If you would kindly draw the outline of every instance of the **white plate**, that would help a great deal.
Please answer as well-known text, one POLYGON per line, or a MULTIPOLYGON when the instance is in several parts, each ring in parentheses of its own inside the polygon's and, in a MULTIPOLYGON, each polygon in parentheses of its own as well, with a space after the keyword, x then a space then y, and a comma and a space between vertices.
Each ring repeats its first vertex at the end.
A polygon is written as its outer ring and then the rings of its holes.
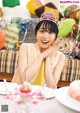
POLYGON ((8 92, 7 88, 5 86, 4 82, 0 82, 0 94, 3 95, 8 94, 10 92, 9 91, 13 93, 14 95, 15 91, 15 87, 16 88, 19 86, 15 83, 6 82, 7 84, 7 86, 9 90, 8 92))
POLYGON ((55 96, 58 101, 67 107, 68 107, 76 111, 80 112, 80 102, 70 97, 67 93, 69 87, 61 87, 63 88, 59 88, 56 92, 55 96))
POLYGON ((45 97, 46 99, 50 99, 54 97, 55 95, 55 90, 44 86, 43 90, 42 88, 41 90, 41 86, 35 85, 33 85, 32 88, 34 91, 41 91, 45 97))

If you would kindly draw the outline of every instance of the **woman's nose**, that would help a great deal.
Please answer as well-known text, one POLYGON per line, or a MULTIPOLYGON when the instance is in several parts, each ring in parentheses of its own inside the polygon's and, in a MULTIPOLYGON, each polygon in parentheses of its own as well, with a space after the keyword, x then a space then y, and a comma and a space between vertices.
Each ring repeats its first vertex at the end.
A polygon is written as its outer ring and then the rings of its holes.
POLYGON ((49 37, 49 33, 47 32, 44 33, 44 38, 48 38, 49 37))

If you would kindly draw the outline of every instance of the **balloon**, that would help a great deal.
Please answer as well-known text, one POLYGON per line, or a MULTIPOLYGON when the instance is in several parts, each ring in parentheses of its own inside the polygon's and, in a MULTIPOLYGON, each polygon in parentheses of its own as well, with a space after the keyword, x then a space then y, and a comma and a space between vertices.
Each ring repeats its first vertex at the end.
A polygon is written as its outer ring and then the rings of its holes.
POLYGON ((3 7, 14 7, 20 5, 20 0, 2 0, 2 3, 3 7))
POLYGON ((0 49, 2 49, 6 41, 6 38, 2 30, 0 28, 0 49))
POLYGON ((74 19, 64 19, 66 20, 59 21, 59 28, 58 26, 59 31, 58 35, 59 39, 61 37, 66 37, 71 31, 74 24, 76 23, 74 19))
POLYGON ((42 4, 41 0, 29 0, 26 5, 26 8, 28 8, 29 12, 34 15, 35 15, 35 10, 44 5, 42 4))

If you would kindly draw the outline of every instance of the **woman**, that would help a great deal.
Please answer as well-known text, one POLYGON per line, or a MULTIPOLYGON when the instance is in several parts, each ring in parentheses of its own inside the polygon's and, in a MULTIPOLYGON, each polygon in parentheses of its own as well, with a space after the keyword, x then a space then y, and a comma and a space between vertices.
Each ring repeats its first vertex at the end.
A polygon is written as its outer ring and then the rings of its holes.
POLYGON ((58 50, 63 42, 63 40, 62 40, 57 44, 55 44, 55 42, 57 38, 58 30, 58 26, 56 22, 54 20, 54 15, 53 15, 50 13, 45 13, 43 14, 42 14, 40 19, 35 29, 35 34, 37 41, 37 42, 33 44, 34 43, 23 43, 20 47, 19 53, 19 57, 18 66, 13 78, 12 82, 23 83, 23 81, 27 81, 31 83, 39 85, 43 85, 45 82, 47 87, 53 88, 57 87, 57 84, 59 80, 61 73, 62 72, 65 61, 65 55, 62 53, 58 51, 58 50))

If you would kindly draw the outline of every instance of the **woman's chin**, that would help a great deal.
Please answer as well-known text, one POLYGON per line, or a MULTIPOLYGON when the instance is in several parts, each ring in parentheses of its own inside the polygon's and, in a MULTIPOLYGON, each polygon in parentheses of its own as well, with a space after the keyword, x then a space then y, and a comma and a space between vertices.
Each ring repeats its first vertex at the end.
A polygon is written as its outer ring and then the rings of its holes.
POLYGON ((48 46, 41 46, 41 49, 45 50, 50 47, 48 46))

